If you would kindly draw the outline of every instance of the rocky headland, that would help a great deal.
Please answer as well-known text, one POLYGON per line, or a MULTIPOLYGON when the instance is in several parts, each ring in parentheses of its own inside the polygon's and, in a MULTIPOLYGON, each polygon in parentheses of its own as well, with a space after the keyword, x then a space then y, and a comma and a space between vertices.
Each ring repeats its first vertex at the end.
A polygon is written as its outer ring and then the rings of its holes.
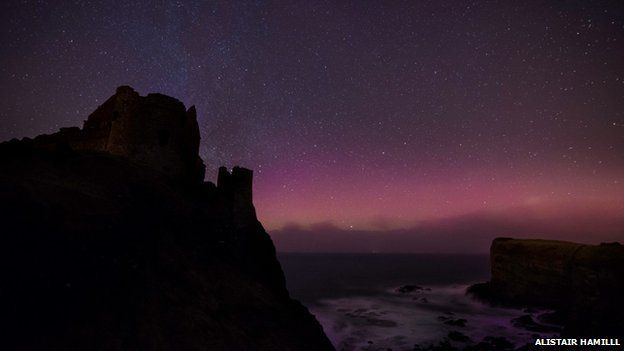
MULTIPOLYGON (((588 245, 562 241, 540 240, 524 240, 505 238, 497 238, 492 243, 490 252, 491 270, 491 279, 488 283, 476 284, 469 289, 469 293, 490 303, 520 307, 553 309, 554 313, 546 313, 539 318, 546 325, 553 323, 563 325, 562 335, 572 337, 624 337, 624 246, 617 243, 605 243, 598 245, 588 245)), ((538 329, 539 324, 529 318, 516 321, 538 329)))
POLYGON ((125 85, 88 117, 82 128, 65 128, 54 134, 0 143, 0 220, 2 224, 0 251, 0 349, 8 350, 333 350, 320 325, 304 306, 289 297, 284 277, 271 240, 257 219, 252 201, 252 171, 243 168, 219 169, 217 184, 204 181, 204 165, 198 154, 200 135, 194 106, 188 109, 177 99, 158 94, 141 95, 125 85))

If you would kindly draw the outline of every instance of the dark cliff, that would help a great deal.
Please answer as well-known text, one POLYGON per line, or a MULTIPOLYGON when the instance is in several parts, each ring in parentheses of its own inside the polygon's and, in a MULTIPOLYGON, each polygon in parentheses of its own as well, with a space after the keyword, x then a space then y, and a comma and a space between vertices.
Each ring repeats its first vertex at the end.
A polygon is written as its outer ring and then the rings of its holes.
POLYGON ((493 241, 490 252, 491 270, 491 278, 490 282, 473 286, 471 292, 490 301, 511 305, 543 307, 555 309, 561 322, 564 326, 564 334, 571 336, 605 337, 610 336, 624 336, 624 259, 624 246, 616 244, 587 245, 569 242, 544 240, 525 240, 498 238, 493 241))
POLYGON ((153 93, 143 98, 127 86, 122 88, 93 113, 82 128, 63 129, 59 133, 0 144, 0 219, 2 227, 0 250, 0 349, 9 350, 333 350, 318 323, 305 307, 289 297, 273 244, 256 217, 252 201, 252 171, 243 168, 219 169, 218 185, 203 181, 203 164, 198 156, 199 134, 194 108, 186 109, 182 103, 170 97, 153 93))

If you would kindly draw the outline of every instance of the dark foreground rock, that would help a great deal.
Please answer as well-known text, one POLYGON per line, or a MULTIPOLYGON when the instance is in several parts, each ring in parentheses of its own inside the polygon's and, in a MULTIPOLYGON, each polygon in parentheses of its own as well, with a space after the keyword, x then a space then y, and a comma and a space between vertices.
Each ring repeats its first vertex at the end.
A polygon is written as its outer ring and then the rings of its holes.
POLYGON ((525 315, 518 317, 511 320, 512 325, 518 328, 521 328, 532 332, 541 333, 546 333, 559 332, 560 328, 553 326, 538 323, 529 315, 525 315))
POLYGON ((418 292, 424 290, 424 288, 420 286, 416 285, 405 285, 396 289, 397 292, 399 293, 406 294, 414 292, 418 292))
POLYGON ((522 351, 530 349, 530 345, 524 345, 516 348, 510 341, 503 337, 497 337, 487 336, 477 343, 472 343, 468 345, 463 344, 470 341, 468 337, 459 332, 450 332, 447 338, 437 344, 424 346, 416 345, 413 347, 413 351, 522 351))
POLYGON ((444 322, 444 324, 451 326, 460 327, 465 327, 468 320, 461 318, 457 319, 449 319, 444 322))
POLYGON ((186 110, 182 102, 156 93, 142 98, 129 87, 123 87, 90 117, 83 129, 73 128, 51 135, 0 144, 0 303, 0 350, 333 350, 320 325, 304 306, 289 297, 272 242, 255 215, 251 192, 252 173, 244 168, 220 169, 218 185, 203 181, 203 164, 197 155, 199 136, 194 108, 186 110))
POLYGON ((544 307, 556 310, 557 319, 563 323, 564 327, 562 334, 567 336, 608 337, 624 337, 624 257, 624 247, 617 243, 596 245, 586 245, 568 242, 541 240, 521 240, 500 238, 493 241, 490 252, 492 276, 490 282, 475 285, 469 289, 469 293, 487 301, 498 304, 531 307, 544 307))

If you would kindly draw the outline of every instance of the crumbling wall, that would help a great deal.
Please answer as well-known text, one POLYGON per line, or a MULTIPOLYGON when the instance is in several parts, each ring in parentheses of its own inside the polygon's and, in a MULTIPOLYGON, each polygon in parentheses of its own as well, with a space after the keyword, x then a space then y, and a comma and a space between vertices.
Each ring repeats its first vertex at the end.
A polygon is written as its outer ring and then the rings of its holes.
POLYGON ((75 128, 64 128, 56 134, 36 137, 34 145, 40 148, 54 148, 60 146, 67 146, 76 150, 100 151, 124 157, 137 163, 159 171, 173 178, 185 181, 200 182, 204 179, 205 167, 198 153, 200 140, 200 133, 194 105, 187 110, 183 103, 174 98, 159 94, 152 94, 142 97, 130 87, 122 86, 117 89, 115 94, 108 99, 92 113, 84 123, 82 130, 75 128))
POLYGON ((245 218, 255 218, 255 210, 253 206, 252 191, 252 187, 253 171, 245 168, 238 167, 234 167, 231 173, 224 167, 220 167, 218 172, 217 189, 224 202, 229 205, 229 209, 237 216, 245 218))

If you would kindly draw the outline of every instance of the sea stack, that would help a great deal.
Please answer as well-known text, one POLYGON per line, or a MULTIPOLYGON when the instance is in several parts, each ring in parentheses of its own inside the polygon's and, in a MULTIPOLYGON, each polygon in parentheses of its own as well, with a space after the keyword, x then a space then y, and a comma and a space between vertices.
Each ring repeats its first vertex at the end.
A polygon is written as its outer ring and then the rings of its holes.
POLYGON ((598 245, 589 245, 563 241, 543 240, 525 240, 506 238, 497 238, 492 243, 490 251, 491 279, 488 283, 473 285, 468 291, 491 302, 520 306, 541 307, 555 309, 559 314, 564 327, 564 335, 573 336, 624 336, 624 247, 618 243, 605 243, 598 245))

